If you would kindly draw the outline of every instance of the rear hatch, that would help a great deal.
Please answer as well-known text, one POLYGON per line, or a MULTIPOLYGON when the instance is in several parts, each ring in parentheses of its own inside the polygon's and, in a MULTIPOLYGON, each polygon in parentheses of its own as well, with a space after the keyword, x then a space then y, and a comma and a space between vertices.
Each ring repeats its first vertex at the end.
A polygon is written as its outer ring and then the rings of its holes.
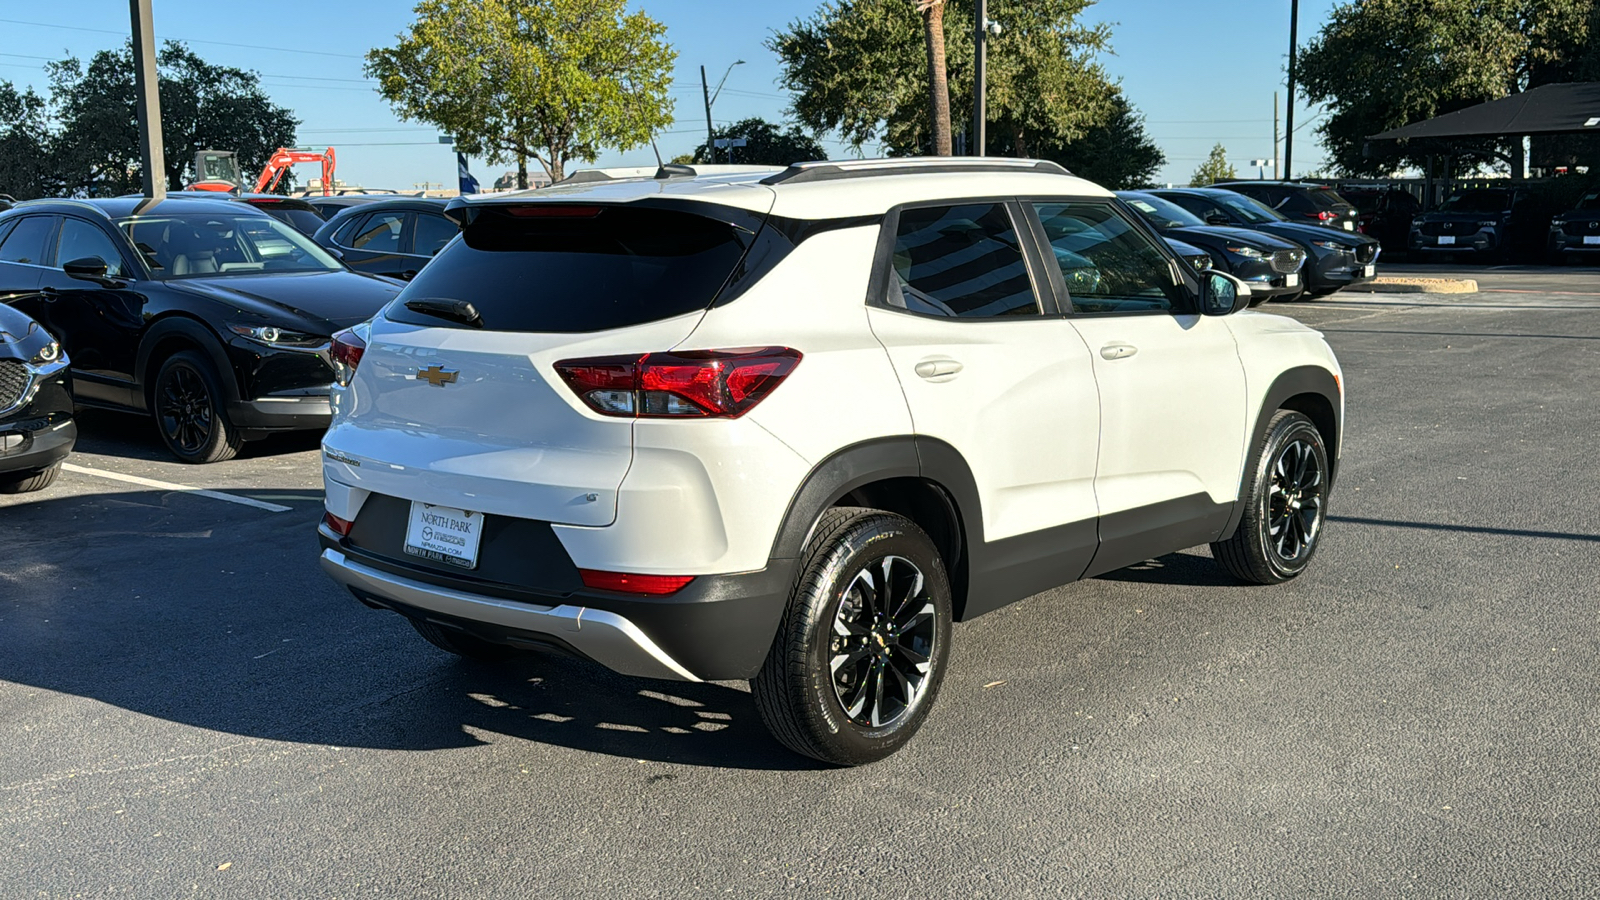
POLYGON ((760 222, 747 213, 717 217, 720 207, 706 204, 668 208, 638 202, 619 204, 536 203, 475 208, 463 236, 433 260, 371 326, 365 351, 324 445, 359 462, 338 477, 380 494, 475 511, 575 525, 605 526, 615 519, 617 492, 632 460, 634 419, 592 413, 553 369, 560 360, 672 350, 688 336, 738 267, 760 222))

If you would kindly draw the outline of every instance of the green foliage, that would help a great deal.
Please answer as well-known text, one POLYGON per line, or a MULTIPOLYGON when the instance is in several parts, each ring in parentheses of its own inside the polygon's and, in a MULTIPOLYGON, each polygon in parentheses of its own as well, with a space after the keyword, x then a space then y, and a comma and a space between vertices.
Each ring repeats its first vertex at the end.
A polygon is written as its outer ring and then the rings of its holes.
POLYGON ((1059 162, 1077 175, 1113 190, 1132 189, 1148 185, 1166 160, 1165 154, 1151 141, 1144 128, 1144 118, 1118 90, 1110 99, 1111 111, 1105 122, 1090 127, 1083 136, 1062 146, 1055 146, 1041 142, 1033 155, 1059 162))
MULTIPOLYGON (((9 83, 0 83, 0 190, 22 198, 85 192, 102 196, 138 191, 142 184, 131 44, 120 49, 99 51, 85 64, 73 57, 47 64, 51 85, 48 104, 31 90, 21 94, 9 83)), ((287 109, 272 104, 252 71, 208 64, 179 42, 167 41, 158 52, 158 76, 167 184, 173 190, 185 184, 197 149, 236 150, 244 170, 259 169, 276 148, 293 145, 298 122, 287 109)))
POLYGON ((1405 165, 1423 165, 1428 153, 1449 152, 1468 166, 1511 158, 1511 145, 1494 141, 1452 141, 1448 147, 1373 142, 1373 157, 1362 154, 1367 136, 1491 100, 1544 83, 1600 77, 1600 52, 1593 37, 1600 36, 1600 13, 1596 0, 1358 0, 1338 8, 1301 55, 1297 72, 1309 99, 1326 106, 1329 114, 1317 129, 1335 167, 1350 175, 1377 175, 1405 165))
MULTIPOLYGON (((733 162, 737 164, 786 166, 796 162, 827 159, 827 155, 820 144, 795 126, 781 131, 778 126, 759 118, 749 118, 712 131, 713 139, 742 138, 748 142, 744 147, 733 148, 733 162)), ((716 148, 713 155, 711 145, 703 143, 693 152, 692 161, 699 163, 726 163, 728 159, 728 148, 716 148)))
POLYGON ((630 149, 648 143, 652 134, 673 122, 668 90, 676 54, 664 40, 665 26, 643 13, 627 13, 625 0, 424 0, 414 8, 418 19, 394 47, 374 49, 367 54, 366 72, 380 81, 380 91, 402 119, 429 122, 454 135, 457 149, 497 164, 517 162, 520 186, 526 187, 526 159, 537 159, 554 181, 562 178, 568 161, 594 162, 602 148, 630 149))
POLYGON ((1213 147, 1208 156, 1194 172, 1190 182, 1190 187, 1204 187, 1217 182, 1237 180, 1238 176, 1236 169, 1227 159, 1225 147, 1220 142, 1213 147))
POLYGON ((28 199, 47 195, 56 192, 56 179, 47 143, 46 101, 30 89, 21 93, 9 82, 0 82, 0 193, 10 194, 18 199, 28 199))
MULTIPOLYGON (((827 0, 812 18, 795 22, 769 39, 766 45, 779 56, 786 85, 797 94, 791 109, 801 126, 815 133, 837 130, 856 148, 879 142, 890 155, 919 155, 932 151, 926 41, 923 18, 912 0, 827 0)), ((1106 118, 1114 90, 1094 57, 1108 48, 1108 26, 1085 27, 1076 20, 1093 0, 991 0, 989 18, 1004 24, 1004 33, 989 40, 987 108, 991 141, 1005 143, 1017 156, 1036 153, 1035 143, 1069 143, 1106 118)), ((973 105, 973 0, 948 0, 943 14, 950 103, 956 134, 968 131, 973 105)))

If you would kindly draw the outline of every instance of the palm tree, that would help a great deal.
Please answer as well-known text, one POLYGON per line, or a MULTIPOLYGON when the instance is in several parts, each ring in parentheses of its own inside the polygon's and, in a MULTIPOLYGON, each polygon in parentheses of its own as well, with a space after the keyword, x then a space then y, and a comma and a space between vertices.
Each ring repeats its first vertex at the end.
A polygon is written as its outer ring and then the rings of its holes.
POLYGON ((943 21, 946 0, 916 0, 917 7, 924 20, 928 57, 930 113, 933 133, 933 151, 936 156, 952 156, 951 119, 946 67, 945 39, 943 21))

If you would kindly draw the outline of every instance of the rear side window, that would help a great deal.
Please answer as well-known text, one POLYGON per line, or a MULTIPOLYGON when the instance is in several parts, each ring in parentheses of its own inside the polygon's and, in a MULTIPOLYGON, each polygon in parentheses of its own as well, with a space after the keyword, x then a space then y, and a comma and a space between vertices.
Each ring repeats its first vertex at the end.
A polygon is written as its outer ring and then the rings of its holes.
POLYGON ((365 220, 350 238, 349 246, 355 249, 378 253, 400 253, 401 237, 405 216, 403 212, 374 213, 365 220))
POLYGON ((423 299, 465 300, 473 304, 487 331, 582 333, 629 327, 708 308, 745 253, 745 244, 734 226, 687 212, 637 207, 565 207, 552 205, 485 209, 462 233, 464 239, 449 245, 423 269, 384 313, 387 318, 405 323, 444 327, 472 327, 408 309, 406 302, 423 299))
POLYGON ((54 216, 32 216, 21 219, 0 245, 0 262, 10 262, 37 265, 47 265, 45 258, 54 224, 54 216))
POLYGON ((422 256, 434 256, 453 238, 459 233, 459 228, 454 222, 441 215, 420 212, 415 219, 415 233, 413 237, 413 253, 422 256))
POLYGON ((975 204, 909 209, 899 214, 893 258, 896 281, 889 290, 888 305, 922 314, 964 318, 985 318, 1039 314, 1040 310, 1011 217, 1002 203, 975 204))
POLYGON ((1315 189, 1307 192, 1311 201, 1318 209, 1327 210, 1342 206, 1352 206, 1342 196, 1332 189, 1315 189))

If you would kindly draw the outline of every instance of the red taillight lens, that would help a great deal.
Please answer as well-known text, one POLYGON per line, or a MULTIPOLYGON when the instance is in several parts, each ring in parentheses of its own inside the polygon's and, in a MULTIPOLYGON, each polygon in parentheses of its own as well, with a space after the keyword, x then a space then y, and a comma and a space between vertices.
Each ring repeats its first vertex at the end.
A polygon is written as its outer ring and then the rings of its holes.
POLYGON ((738 418, 766 398, 794 369, 803 356, 796 350, 780 347, 752 349, 697 351, 569 360, 556 363, 555 370, 593 410, 609 416, 690 418, 701 417, 738 418))
POLYGON ((332 531, 341 537, 347 537, 353 526, 353 521, 340 518, 330 513, 325 513, 323 521, 332 531))
POLYGON ((342 386, 347 386, 362 358, 367 347, 366 342, 348 328, 333 334, 330 355, 333 360, 336 380, 342 386))
POLYGON ((655 596, 663 596, 677 592, 694 580, 694 576, 646 575, 579 569, 584 586, 590 589, 655 596))
POLYGON ((1336 217, 1335 213, 1328 211, 1321 211, 1315 214, 1315 217, 1324 222, 1332 220, 1336 217))

